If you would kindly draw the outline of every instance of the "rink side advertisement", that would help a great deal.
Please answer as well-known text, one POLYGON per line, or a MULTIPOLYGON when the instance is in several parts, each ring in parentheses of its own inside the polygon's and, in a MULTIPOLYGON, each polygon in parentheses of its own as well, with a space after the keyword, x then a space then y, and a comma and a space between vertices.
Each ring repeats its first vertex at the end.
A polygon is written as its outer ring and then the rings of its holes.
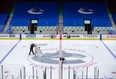
MULTIPOLYGON (((60 35, 54 34, 41 34, 43 35, 39 34, 22 34, 22 40, 59 40, 60 39, 60 35)), ((62 40, 100 40, 100 35, 79 35, 73 34, 69 35, 67 34, 63 34, 62 36, 62 40)))
POLYGON ((102 40, 116 40, 116 35, 112 35, 108 34, 109 35, 102 35, 102 40))
POLYGON ((20 39, 20 35, 18 34, 0 34, 0 40, 19 40, 20 39))
MULTIPOLYGON (((0 40, 59 40, 60 39, 60 35, 58 34, 0 34, 0 40)), ((63 34, 62 36, 62 40, 116 40, 116 35, 109 35, 111 34, 105 35, 90 35, 86 34, 82 35, 74 34, 63 34)))
POLYGON ((65 40, 100 40, 100 35, 86 35, 88 34, 82 35, 72 34, 70 35, 62 35, 62 38, 65 40))
POLYGON ((59 35, 53 34, 22 34, 22 40, 59 40, 59 35))

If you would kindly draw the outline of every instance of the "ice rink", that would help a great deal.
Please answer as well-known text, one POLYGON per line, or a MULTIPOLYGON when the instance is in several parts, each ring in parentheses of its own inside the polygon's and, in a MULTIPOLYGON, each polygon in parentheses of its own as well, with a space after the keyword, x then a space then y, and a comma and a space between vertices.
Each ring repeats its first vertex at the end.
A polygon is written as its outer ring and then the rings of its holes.
POLYGON ((63 41, 55 40, 11 40, 13 41, 5 40, 0 40, 0 66, 1 64, 0 71, 0 79, 4 78, 5 79, 60 79, 58 75, 63 75, 63 79, 116 79, 116 41, 114 40, 102 40, 104 41, 96 40, 61 40, 63 41), (30 55, 29 54, 30 45, 33 43, 39 46, 40 46, 43 54, 42 56, 38 56, 30 55), (62 55, 65 59, 63 63, 63 70, 62 68, 63 73, 61 74, 60 67, 58 66, 62 65, 58 63, 60 62, 59 57, 62 55), (47 78, 43 78, 45 77, 45 74, 47 78))

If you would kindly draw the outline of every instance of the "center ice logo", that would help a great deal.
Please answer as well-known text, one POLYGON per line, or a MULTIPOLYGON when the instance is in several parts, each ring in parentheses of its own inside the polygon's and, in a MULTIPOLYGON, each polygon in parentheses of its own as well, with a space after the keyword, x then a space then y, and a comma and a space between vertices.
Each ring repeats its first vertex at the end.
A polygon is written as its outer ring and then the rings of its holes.
MULTIPOLYGON (((74 65, 79 64, 83 64, 91 62, 94 60, 93 56, 92 56, 84 51, 73 49, 63 49, 62 53, 62 57, 65 58, 64 64, 74 64, 72 65, 76 64, 74 65)), ((38 55, 37 57, 33 57, 32 55, 32 57, 28 57, 28 60, 33 63, 36 64, 42 63, 49 64, 58 64, 59 62, 59 53, 58 49, 42 49, 42 51, 43 55, 41 56, 38 55), (46 52, 48 53, 45 53, 46 52)))
POLYGON ((44 10, 37 7, 33 8, 32 8, 28 10, 28 13, 33 14, 43 14, 44 10))

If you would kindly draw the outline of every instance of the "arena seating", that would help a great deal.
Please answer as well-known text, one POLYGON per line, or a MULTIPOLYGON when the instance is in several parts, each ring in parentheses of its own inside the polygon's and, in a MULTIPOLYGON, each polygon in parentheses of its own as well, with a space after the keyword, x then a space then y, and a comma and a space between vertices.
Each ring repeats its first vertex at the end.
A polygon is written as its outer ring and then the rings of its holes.
POLYGON ((65 3, 64 6, 64 26, 82 26, 84 25, 83 22, 84 19, 91 19, 92 21, 93 26, 100 27, 110 27, 111 25, 111 23, 106 10, 105 5, 104 3, 87 2, 75 2, 77 3, 71 2, 73 3, 65 3), (91 14, 86 14, 86 12, 84 14, 84 10, 81 14, 81 11, 79 14, 78 10, 81 9, 85 9, 85 11, 89 11, 88 10, 90 11, 91 14), (89 10, 90 8, 92 10, 89 10))
MULTIPOLYGON (((65 3, 64 2, 63 17, 64 24, 63 22, 64 27, 63 27, 65 32, 72 31, 71 33, 75 33, 73 31, 77 32, 78 31, 84 31, 84 19, 91 19, 92 23, 92 24, 94 27, 94 29, 95 33, 101 31, 109 31, 111 27, 112 26, 109 18, 108 13, 106 9, 105 4, 101 2, 102 3, 90 2, 72 2, 68 3, 69 2, 65 3), (79 14, 79 10, 81 9, 81 11, 79 14), (88 13, 90 14, 85 14, 88 13)), ((58 3, 52 2, 48 3, 48 2, 43 3, 41 2, 19 2, 21 3, 17 3, 16 8, 14 12, 13 18, 12 19, 10 25, 11 30, 16 31, 24 31, 22 30, 28 31, 28 27, 30 23, 30 19, 38 19, 39 23, 38 22, 39 26, 37 30, 38 31, 55 31, 56 27, 57 28, 59 17, 59 7, 58 3), (33 9, 34 13, 35 12, 42 10, 42 14, 30 14, 28 11, 33 9), (24 5, 26 6, 21 6, 24 5)), ((37 31, 36 33, 38 33, 37 31)))
POLYGON ((3 29, 6 22, 8 18, 8 15, 10 14, 6 13, 1 13, 0 16, 0 31, 1 33, 3 29))
POLYGON ((113 14, 113 18, 116 25, 116 14, 113 14))
POLYGON ((58 4, 54 2, 49 2, 51 3, 45 2, 46 3, 38 2, 24 2, 20 3, 17 3, 15 11, 12 19, 10 25, 14 27, 17 26, 15 27, 20 26, 29 26, 30 22, 30 19, 38 19, 39 23, 39 26, 57 26, 58 22, 58 4), (36 13, 31 13, 32 11, 33 8, 33 12, 34 12, 36 13), (39 10, 40 12, 39 14, 35 14, 38 13, 39 10), (42 11, 42 15, 41 13, 42 11))

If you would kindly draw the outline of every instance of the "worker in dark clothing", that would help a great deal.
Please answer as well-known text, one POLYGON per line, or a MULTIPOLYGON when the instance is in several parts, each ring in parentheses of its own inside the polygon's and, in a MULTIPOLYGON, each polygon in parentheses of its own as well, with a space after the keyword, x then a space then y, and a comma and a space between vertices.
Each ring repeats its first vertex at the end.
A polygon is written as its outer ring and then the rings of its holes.
POLYGON ((61 60, 63 65, 65 58, 61 57, 60 58, 60 62, 61 60))
POLYGON ((35 46, 34 42, 32 45, 31 43, 29 55, 31 55, 31 51, 32 52, 34 56, 34 52, 33 49, 35 46))

